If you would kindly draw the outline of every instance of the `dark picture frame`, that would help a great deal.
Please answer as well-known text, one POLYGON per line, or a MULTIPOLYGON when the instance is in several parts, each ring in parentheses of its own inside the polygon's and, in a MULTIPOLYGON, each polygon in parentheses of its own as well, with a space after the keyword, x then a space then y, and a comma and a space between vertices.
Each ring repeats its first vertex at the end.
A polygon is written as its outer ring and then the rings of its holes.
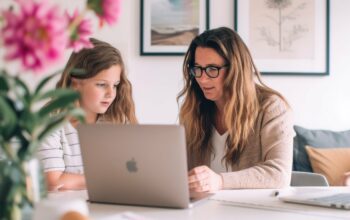
POLYGON ((162 0, 141 0, 140 15, 140 55, 151 55, 180 56, 185 54, 192 39, 196 36, 209 28, 209 0, 180 0, 176 1, 162 0))
POLYGON ((263 0, 235 0, 234 5, 234 28, 248 46, 258 70, 265 75, 303 75, 318 76, 329 75, 329 28, 330 0, 263 0))

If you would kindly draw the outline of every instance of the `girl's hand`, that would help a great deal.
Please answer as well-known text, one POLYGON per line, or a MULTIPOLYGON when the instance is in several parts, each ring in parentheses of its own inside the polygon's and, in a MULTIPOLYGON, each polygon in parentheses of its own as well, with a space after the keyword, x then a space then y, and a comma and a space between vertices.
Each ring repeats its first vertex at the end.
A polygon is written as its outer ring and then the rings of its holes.
POLYGON ((190 192, 215 192, 223 188, 223 183, 222 176, 216 173, 206 166, 198 166, 189 171, 188 176, 189 186, 190 192))

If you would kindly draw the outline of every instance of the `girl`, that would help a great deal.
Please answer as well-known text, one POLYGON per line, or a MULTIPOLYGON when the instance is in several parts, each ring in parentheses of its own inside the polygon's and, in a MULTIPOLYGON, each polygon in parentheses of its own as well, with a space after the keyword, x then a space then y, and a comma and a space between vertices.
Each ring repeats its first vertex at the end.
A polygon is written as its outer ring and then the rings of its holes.
POLYGON ((238 34, 230 29, 223 27, 205 32, 193 39, 185 56, 183 67, 185 86, 178 96, 178 100, 184 98, 180 111, 180 123, 185 126, 188 150, 189 176, 189 185, 190 191, 202 192, 207 191, 213 192, 221 189, 244 188, 275 188, 284 187, 290 184, 292 161, 293 133, 291 111, 285 99, 277 92, 263 84, 248 49, 238 34))
MULTIPOLYGON (((77 53, 72 53, 64 70, 60 80, 57 84, 56 88, 72 88, 80 93, 80 99, 78 104, 86 113, 85 123, 107 122, 126 124, 127 123, 136 123, 135 109, 132 97, 132 92, 131 85, 126 76, 124 63, 121 56, 120 52, 109 44, 95 39, 90 39, 94 46, 92 49, 84 49, 77 53), (69 74, 75 68, 84 70, 85 74, 69 74)), ((59 130, 50 135, 39 148, 38 155, 42 163, 47 181, 49 190, 66 189, 86 189, 79 143, 76 127, 78 123, 77 120, 72 119, 69 123, 59 130)))

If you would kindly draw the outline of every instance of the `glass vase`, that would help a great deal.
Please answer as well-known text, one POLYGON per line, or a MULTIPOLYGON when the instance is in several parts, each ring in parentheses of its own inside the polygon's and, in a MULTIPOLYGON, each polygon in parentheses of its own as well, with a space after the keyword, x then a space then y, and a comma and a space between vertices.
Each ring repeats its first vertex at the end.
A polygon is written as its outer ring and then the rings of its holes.
POLYGON ((4 159, 0 161, 0 220, 30 220, 33 208, 33 205, 46 195, 46 190, 44 180, 43 173, 39 165, 39 161, 35 158, 28 161, 18 161, 16 162, 4 159))

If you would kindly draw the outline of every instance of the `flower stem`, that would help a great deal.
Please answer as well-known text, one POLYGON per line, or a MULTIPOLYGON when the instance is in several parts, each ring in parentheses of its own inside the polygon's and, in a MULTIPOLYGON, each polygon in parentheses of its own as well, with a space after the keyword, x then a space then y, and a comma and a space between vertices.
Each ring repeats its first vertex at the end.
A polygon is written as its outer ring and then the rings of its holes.
POLYGON ((0 145, 3 145, 4 152, 6 156, 6 158, 10 160, 11 161, 13 161, 18 162, 18 158, 17 154, 13 151, 13 147, 11 143, 12 142, 4 142, 0 145))
POLYGON ((79 24, 83 19, 84 18, 87 11, 86 7, 83 12, 82 10, 82 13, 81 13, 76 17, 75 18, 69 25, 68 29, 71 31, 73 31, 79 24))

